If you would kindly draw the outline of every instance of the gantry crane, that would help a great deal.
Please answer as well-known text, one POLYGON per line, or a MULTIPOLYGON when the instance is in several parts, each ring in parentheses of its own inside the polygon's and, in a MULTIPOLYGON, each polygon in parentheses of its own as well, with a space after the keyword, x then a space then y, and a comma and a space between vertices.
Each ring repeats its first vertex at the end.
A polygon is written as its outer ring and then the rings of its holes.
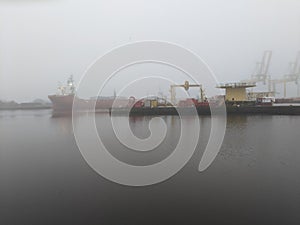
POLYGON ((204 101, 204 97, 205 97, 203 89, 201 84, 189 84, 189 81, 185 81, 185 83, 181 85, 172 85, 170 86, 171 102, 172 104, 176 104, 176 95, 175 88, 179 87, 183 87, 186 91, 188 91, 190 87, 199 87, 200 95, 200 99, 202 103, 204 101))
POLYGON ((256 68, 250 79, 243 80, 242 82, 252 83, 256 83, 261 82, 265 85, 266 84, 269 77, 268 72, 271 59, 272 55, 272 51, 269 50, 265 50, 261 62, 257 62, 256 64, 256 68))
POLYGON ((252 83, 256 84, 260 82, 264 85, 266 85, 268 81, 268 91, 262 92, 254 92, 252 91, 248 92, 248 98, 251 99, 255 99, 258 97, 262 97, 267 96, 267 97, 276 95, 271 90, 271 82, 270 84, 271 79, 269 74, 268 73, 271 60, 272 56, 272 51, 270 50, 266 50, 263 54, 261 61, 256 63, 256 67, 253 74, 251 75, 250 79, 243 80, 240 82, 247 83, 252 83))
POLYGON ((297 97, 299 97, 300 95, 300 51, 299 51, 296 57, 296 58, 295 62, 291 63, 290 64, 290 70, 288 74, 286 74, 280 79, 271 80, 273 91, 276 92, 276 85, 279 84, 283 84, 284 92, 284 97, 286 97, 286 84, 290 82, 295 82, 295 83, 297 86, 297 97))

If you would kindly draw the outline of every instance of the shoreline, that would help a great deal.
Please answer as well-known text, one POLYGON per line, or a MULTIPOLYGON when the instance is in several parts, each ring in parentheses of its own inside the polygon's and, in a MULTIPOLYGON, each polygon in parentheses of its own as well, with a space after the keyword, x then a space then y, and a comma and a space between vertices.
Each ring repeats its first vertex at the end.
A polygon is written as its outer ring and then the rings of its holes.
POLYGON ((20 106, 16 107, 0 107, 0 110, 12 111, 17 110, 37 110, 48 109, 52 109, 52 106, 35 106, 27 107, 23 106, 20 106))

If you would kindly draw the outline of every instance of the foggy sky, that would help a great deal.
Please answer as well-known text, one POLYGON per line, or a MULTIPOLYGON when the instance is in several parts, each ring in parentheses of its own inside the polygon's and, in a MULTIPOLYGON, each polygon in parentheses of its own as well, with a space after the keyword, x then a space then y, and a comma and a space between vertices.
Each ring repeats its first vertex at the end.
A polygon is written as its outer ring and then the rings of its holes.
MULTIPOLYGON (((249 77, 255 68, 255 63, 261 59, 264 50, 273 50, 273 56, 270 68, 270 74, 274 77, 280 77, 288 71, 288 63, 294 60, 300 48, 300 1, 294 0, 242 0, 208 0, 204 1, 154 0, 148 1, 142 0, 122 1, 108 0, 104 1, 96 0, 10 1, 0 1, 0 99, 23 101, 28 101, 38 98, 47 99, 47 95, 55 93, 59 81, 64 82, 71 73, 77 82, 88 66, 97 58, 113 48, 133 41, 148 40, 161 40, 179 44, 195 52, 206 61, 214 72, 220 82, 241 80, 249 77)), ((293 84, 289 84, 290 89, 295 88, 293 84)))

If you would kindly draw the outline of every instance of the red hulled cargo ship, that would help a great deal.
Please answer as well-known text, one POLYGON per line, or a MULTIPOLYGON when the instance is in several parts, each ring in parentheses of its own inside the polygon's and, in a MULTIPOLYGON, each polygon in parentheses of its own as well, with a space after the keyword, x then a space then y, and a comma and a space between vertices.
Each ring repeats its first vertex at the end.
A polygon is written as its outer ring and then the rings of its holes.
POLYGON ((97 110, 105 110, 112 108, 113 106, 116 108, 124 108, 131 107, 135 103, 135 99, 132 97, 129 98, 112 96, 105 97, 101 96, 94 97, 87 100, 79 98, 75 95, 75 87, 72 75, 68 80, 66 86, 59 86, 57 94, 53 95, 49 95, 48 97, 52 103, 52 107, 54 111, 61 112, 71 112, 73 107, 73 103, 76 102, 76 110, 84 110, 93 107, 97 110))

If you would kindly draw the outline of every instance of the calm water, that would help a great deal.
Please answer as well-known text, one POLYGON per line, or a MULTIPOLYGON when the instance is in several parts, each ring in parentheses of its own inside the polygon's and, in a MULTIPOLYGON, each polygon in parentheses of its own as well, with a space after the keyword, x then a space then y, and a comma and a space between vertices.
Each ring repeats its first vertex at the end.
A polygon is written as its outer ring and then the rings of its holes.
MULTIPOLYGON (((201 141, 194 155, 187 165, 177 174, 165 182, 151 186, 137 188, 122 186, 111 182, 101 177, 92 170, 83 159, 76 145, 72 130, 71 118, 67 117, 51 118, 51 111, 0 111, 0 225, 65 224, 132 224, 296 224, 300 224, 300 134, 300 116, 237 116, 229 117, 225 139, 220 152, 211 166, 201 174, 197 169, 209 134, 210 124, 210 117, 200 117, 201 141)), ((138 165, 144 165, 159 161, 167 157, 177 143, 180 126, 179 117, 163 116, 169 129, 166 139, 159 148, 149 153, 138 153, 128 150, 115 139, 105 114, 96 114, 97 126, 102 132, 105 145, 111 149, 113 155, 123 161, 138 165)), ((140 137, 146 137, 149 133, 147 126, 150 117, 137 117, 129 119, 133 132, 140 137)))

